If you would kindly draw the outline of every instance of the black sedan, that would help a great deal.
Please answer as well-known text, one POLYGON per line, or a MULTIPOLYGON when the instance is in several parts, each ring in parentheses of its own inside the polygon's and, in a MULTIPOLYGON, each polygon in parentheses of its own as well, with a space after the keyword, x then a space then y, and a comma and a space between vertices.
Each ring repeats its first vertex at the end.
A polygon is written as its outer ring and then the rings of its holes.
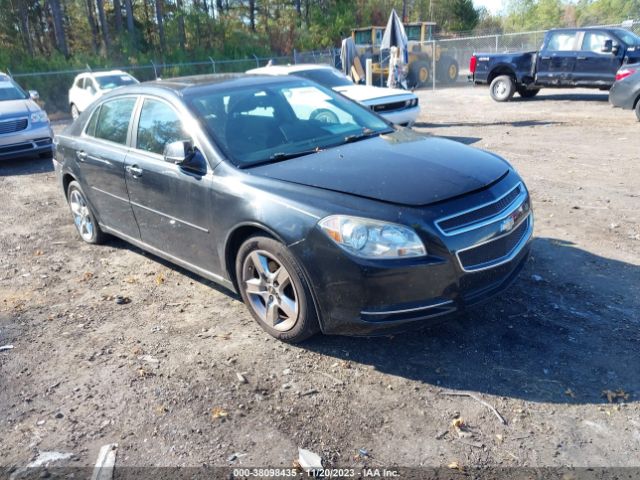
POLYGON ((640 63, 624 65, 616 74, 616 80, 609 93, 609 100, 612 105, 625 109, 634 110, 638 121, 640 121, 640 63))
POLYGON ((301 341, 315 333, 372 334, 453 314, 504 289, 513 280, 525 261, 534 224, 528 192, 521 178, 506 161, 493 154, 393 126, 369 110, 309 80, 292 77, 237 76, 233 77, 197 77, 153 82, 119 89, 96 102, 56 139, 55 168, 81 239, 98 244, 109 233, 240 293, 255 319, 268 333, 284 341, 301 341), (318 115, 318 105, 333 115, 318 115))

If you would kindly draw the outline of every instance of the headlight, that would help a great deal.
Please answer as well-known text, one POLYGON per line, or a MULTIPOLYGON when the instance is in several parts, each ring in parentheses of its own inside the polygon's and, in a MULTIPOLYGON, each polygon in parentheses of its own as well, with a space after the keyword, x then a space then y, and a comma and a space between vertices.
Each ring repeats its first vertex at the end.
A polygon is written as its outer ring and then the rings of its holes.
POLYGON ((46 112, 42 110, 36 112, 31 114, 31 123, 44 123, 49 121, 46 112))
POLYGON ((322 219, 319 223, 320 228, 338 245, 347 251, 357 256, 365 258, 380 258, 387 259, 426 256, 427 252, 425 247, 415 232, 411 229, 402 225, 374 220, 365 218, 339 215, 333 215, 322 219))

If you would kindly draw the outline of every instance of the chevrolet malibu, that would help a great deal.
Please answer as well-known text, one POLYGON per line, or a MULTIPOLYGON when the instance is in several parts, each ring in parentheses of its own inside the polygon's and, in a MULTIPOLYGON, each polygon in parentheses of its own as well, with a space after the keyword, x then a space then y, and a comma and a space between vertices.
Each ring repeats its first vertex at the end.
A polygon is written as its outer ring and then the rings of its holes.
POLYGON ((525 183, 509 163, 495 155, 440 138, 423 136, 405 128, 395 127, 376 114, 329 89, 302 78, 266 76, 208 76, 159 81, 121 88, 96 102, 57 138, 54 166, 79 235, 85 242, 100 243, 109 233, 239 293, 256 321, 271 335, 286 342, 302 341, 319 331, 329 334, 363 334, 382 333, 452 315, 503 290, 514 279, 527 258, 534 220, 525 183), (291 102, 302 90, 310 101, 334 113, 331 121, 309 118, 308 109, 291 102))

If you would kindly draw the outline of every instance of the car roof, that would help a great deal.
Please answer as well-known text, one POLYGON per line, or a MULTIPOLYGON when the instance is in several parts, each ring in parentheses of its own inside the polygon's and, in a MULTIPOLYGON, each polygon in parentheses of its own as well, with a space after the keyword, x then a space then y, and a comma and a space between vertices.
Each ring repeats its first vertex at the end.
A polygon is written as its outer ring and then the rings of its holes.
POLYGON ((300 79, 281 77, 277 77, 270 75, 224 74, 209 74, 156 80, 119 88, 110 94, 109 97, 125 94, 136 94, 155 93, 160 95, 170 93, 181 96, 197 92, 204 91, 222 89, 226 90, 245 86, 247 87, 273 84, 292 83, 299 82, 300 79))
POLYGON ((250 74, 284 75, 291 74, 301 71, 324 69, 333 69, 333 66, 326 64, 296 64, 294 65, 275 65, 262 67, 249 70, 245 73, 250 74))

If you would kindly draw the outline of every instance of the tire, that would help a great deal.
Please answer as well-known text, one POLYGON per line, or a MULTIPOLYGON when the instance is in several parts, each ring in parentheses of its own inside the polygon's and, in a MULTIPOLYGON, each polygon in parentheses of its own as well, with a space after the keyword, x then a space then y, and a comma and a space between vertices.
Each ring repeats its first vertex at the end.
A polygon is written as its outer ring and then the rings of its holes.
POLYGON ((84 193, 78 182, 73 181, 68 185, 67 192, 67 200, 73 217, 77 232, 84 241, 91 244, 99 244, 104 242, 106 236, 102 231, 91 208, 88 203, 84 193))
POLYGON ((439 76, 439 80, 443 82, 448 84, 452 84, 456 82, 458 78, 459 74, 459 67, 458 63, 454 58, 448 57, 441 57, 440 61, 439 76))
POLYGON ((339 119, 335 113, 328 109, 321 108, 313 111, 309 117, 311 120, 315 120, 319 121, 323 123, 334 124, 339 123, 339 119))
POLYGON ((409 85, 414 88, 419 88, 427 86, 431 79, 431 71, 429 65, 426 61, 416 61, 411 64, 409 68, 408 81, 409 79, 409 85))
POLYGON ((635 113, 638 121, 640 121, 640 99, 639 97, 636 101, 635 109, 635 113))
POLYGON ((518 88, 517 91, 519 95, 523 98, 532 98, 534 97, 539 93, 540 89, 534 89, 518 88))
POLYGON ((255 235, 247 239, 239 248, 235 263, 235 269, 238 289, 245 304, 258 324, 270 335, 284 342, 297 343, 309 338, 319 331, 319 323, 310 287, 297 261, 285 246, 272 238, 260 235, 255 235))
POLYGON ((71 104, 70 108, 70 112, 73 120, 75 120, 79 117, 80 113, 76 105, 75 104, 71 104))
POLYGON ((493 100, 500 102, 505 102, 511 100, 516 90, 515 83, 513 79, 510 75, 500 75, 493 79, 490 85, 490 94, 493 100))

